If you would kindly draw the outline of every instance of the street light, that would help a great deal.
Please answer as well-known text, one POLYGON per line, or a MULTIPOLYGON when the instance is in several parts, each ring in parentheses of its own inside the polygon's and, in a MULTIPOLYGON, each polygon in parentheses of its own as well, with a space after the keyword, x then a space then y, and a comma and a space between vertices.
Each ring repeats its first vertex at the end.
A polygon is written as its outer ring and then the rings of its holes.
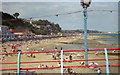
MULTIPOLYGON (((91 0, 81 0, 81 4, 84 9, 84 13, 83 11, 84 15, 84 34, 85 46, 85 60, 88 60, 88 56, 87 45, 87 7, 89 7, 91 3, 91 0)), ((88 65, 88 61, 85 61, 85 65, 88 65)))
POLYGON ((91 0, 81 0, 81 4, 83 8, 85 8, 89 7, 90 3, 91 5, 91 0))

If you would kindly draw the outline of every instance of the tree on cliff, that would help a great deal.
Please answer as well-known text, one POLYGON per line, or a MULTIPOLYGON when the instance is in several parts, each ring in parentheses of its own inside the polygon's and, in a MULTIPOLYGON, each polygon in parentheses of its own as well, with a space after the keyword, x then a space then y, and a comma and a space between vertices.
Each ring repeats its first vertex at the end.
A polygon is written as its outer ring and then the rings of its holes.
POLYGON ((14 13, 13 16, 17 19, 20 14, 18 13, 14 13))

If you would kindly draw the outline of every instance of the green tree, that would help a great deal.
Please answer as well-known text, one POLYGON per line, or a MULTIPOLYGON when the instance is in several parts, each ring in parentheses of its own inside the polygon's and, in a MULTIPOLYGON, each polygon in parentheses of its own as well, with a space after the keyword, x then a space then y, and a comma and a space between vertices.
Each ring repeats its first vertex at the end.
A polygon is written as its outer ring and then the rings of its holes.
POLYGON ((2 21, 2 25, 8 26, 10 28, 14 29, 14 26, 10 23, 12 22, 6 21, 2 21))
POLYGON ((17 19, 20 14, 18 13, 14 13, 13 16, 17 19))

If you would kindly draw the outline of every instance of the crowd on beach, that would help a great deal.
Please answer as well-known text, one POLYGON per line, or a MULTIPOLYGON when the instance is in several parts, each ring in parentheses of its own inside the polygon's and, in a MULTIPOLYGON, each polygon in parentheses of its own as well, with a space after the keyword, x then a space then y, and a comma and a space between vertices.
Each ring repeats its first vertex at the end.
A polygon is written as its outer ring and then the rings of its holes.
MULTIPOLYGON (((88 65, 92 67, 88 67, 91 68, 94 72, 97 71, 98 73, 98 75, 100 75, 102 70, 100 69, 102 68, 93 67, 95 66, 99 65, 98 64, 94 62, 93 62, 88 65), (96 68, 97 68, 97 69, 96 70, 96 68)), ((61 53, 59 52, 55 52, 51 54, 51 56, 53 59, 54 60, 60 60, 61 58, 60 57, 61 53)), ((63 72, 65 73, 74 74, 76 75, 76 72, 71 69, 73 68, 66 68, 68 69, 64 68, 63 72)), ((72 63, 73 57, 71 53, 69 56, 68 56, 64 59, 62 60, 67 61, 69 62, 67 63, 72 63)), ((49 66, 46 64, 47 65, 43 64, 39 64, 41 65, 38 65, 38 68, 53 67, 56 67, 53 65, 49 66)), ((83 62, 80 62, 81 67, 82 66, 85 66, 85 62, 81 61, 83 62)), ((61 67, 61 63, 59 62, 57 67, 61 67)), ((54 51, 57 51, 57 47, 55 47, 54 51)), ((85 58, 82 56, 79 58, 83 59, 85 58), (82 57, 83 58, 81 58, 81 57, 82 57)), ((60 50, 64 49, 62 48, 62 46, 60 50)), ((80 56, 79 54, 78 58, 80 56)), ((63 54, 65 55, 64 52, 63 54)), ((64 66, 63 65, 63 67, 64 67, 64 66)))
MULTIPOLYGON (((40 40, 31 40, 27 42, 24 41, 16 42, 17 43, 13 42, 5 44, 2 45, 3 49, 2 53, 3 52, 4 53, 8 53, 7 49, 5 48, 8 47, 8 46, 13 48, 12 49, 11 51, 14 53, 17 48, 18 47, 22 46, 26 46, 26 51, 29 51, 29 46, 33 45, 34 44, 40 43, 40 40)), ((51 58, 53 58, 53 60, 60 60, 61 58, 60 57, 61 53, 59 52, 55 52, 51 54, 51 58)), ((67 69, 64 69, 64 73, 76 74, 77 73, 70 68, 67 69)), ((73 60, 73 57, 71 53, 68 57, 64 58, 64 60, 68 61, 69 60, 73 60)), ((36 58, 35 54, 31 53, 31 54, 28 55, 28 54, 25 55, 28 57, 36 58)), ((47 65, 42 64, 38 65, 38 68, 45 67, 50 67, 47 65)), ((81 55, 75 55, 78 57, 84 59, 84 55, 80 56, 81 55)), ((5 57, 5 56, 9 56, 7 55, 4 56, 0 59, 2 60, 6 60, 5 57)), ((80 62, 80 65, 85 65, 85 62, 80 62)), ((58 50, 56 46, 54 49, 54 51, 57 51, 58 50)), ((61 63, 58 63, 58 67, 61 67, 61 63)), ((44 48, 41 48, 41 51, 45 51, 44 48)), ((60 49, 61 50, 63 50, 62 46, 60 49)), ((69 61, 69 63, 72 63, 72 61, 69 61)), ((50 66, 54 67, 54 65, 52 65, 50 66)), ((96 70, 95 70, 93 71, 98 71, 96 70)), ((94 61, 93 64, 94 66, 94 61)))
MULTIPOLYGON (((22 47, 20 48, 25 47, 26 48, 25 52, 31 52, 30 49, 30 47, 35 45, 36 44, 42 44, 40 43, 48 40, 50 39, 45 39, 43 40, 33 40, 25 41, 21 41, 7 42, 2 44, 2 48, 1 53, 13 53, 21 51, 24 52, 21 50, 19 50, 19 47, 22 47)), ((61 53, 59 52, 55 52, 51 54, 51 58, 54 60, 60 60, 61 58, 60 57, 61 53)), ((72 63, 73 57, 73 55, 71 54, 69 55, 62 60, 68 61, 70 62, 68 63, 72 63), (70 59, 72 61, 69 61, 70 59)), ((68 69, 64 69, 64 73, 76 74, 76 72, 71 69, 73 68, 66 68, 68 69)), ((51 38, 50 40, 65 39, 74 38, 72 37, 67 37, 63 38, 64 37, 60 38, 51 38)), ((30 54, 25 54, 27 57, 36 58, 36 55, 32 53, 30 54)), ((6 56, 14 56, 12 54, 10 55, 5 54, 7 55, 2 55, 4 56, 0 58, 0 60, 4 61, 6 56)), ((95 69, 93 66, 92 70, 95 71, 99 72, 97 73, 100 74, 102 70, 100 69, 102 68, 95 69)), ((45 67, 49 67, 49 66, 44 64, 40 64, 39 66, 38 64, 38 68, 45 67)), ((76 55, 76 57, 83 59, 84 59, 84 55, 78 55, 80 54, 76 55)), ((45 51, 44 47, 42 47, 41 50, 37 50, 33 49, 32 51, 39 51, 37 52, 41 51, 45 51)), ((80 62, 80 65, 85 65, 85 62, 80 62)), ((56 47, 55 46, 54 51, 58 51, 58 48, 56 47)), ((61 63, 59 61, 58 66, 59 67, 61 67, 61 63)), ((92 66, 96 65, 95 62, 92 62, 92 66)), ((62 47, 61 46, 60 50, 64 49, 62 47)), ((95 55, 98 55, 98 52, 96 52, 95 55)), ((53 67, 54 67, 54 65, 50 65, 53 67)), ((49 54, 47 53, 46 53, 47 55, 49 54)), ((113 52, 115 52, 114 50, 113 52)))
MULTIPOLYGON (((19 52, 20 51, 25 52, 29 51, 27 52, 36 51, 44 51, 44 49, 42 46, 41 50, 35 50, 37 49, 30 50, 30 47, 36 45, 37 44, 41 44, 45 42, 46 41, 47 42, 49 40, 53 40, 64 39, 75 38, 73 37, 62 37, 58 38, 52 38, 40 40, 41 39, 36 40, 32 39, 34 40, 24 41, 17 41, 19 40, 15 41, 9 41, 1 44, 1 53, 11 53, 19 52), (24 51, 22 50, 24 46, 25 50, 24 51)), ((3 55, 4 56, 0 59, 4 59, 5 57, 6 56, 11 56, 13 55, 8 55, 6 54, 5 56, 3 55)), ((31 54, 31 55, 27 57, 35 57, 31 54)))
MULTIPOLYGON (((71 37, 64 37, 56 38, 52 38, 40 40, 41 39, 36 40, 32 39, 34 40, 24 41, 17 41, 19 40, 15 41, 9 41, 1 44, 2 46, 1 45, 2 48, 1 53, 14 52, 18 52, 16 51, 20 48, 18 47, 26 47, 26 51, 29 51, 29 47, 30 47, 36 44, 41 44, 45 42, 45 41, 52 40, 57 40, 62 39, 60 40, 64 39, 64 40, 77 37, 79 36, 73 36, 71 37), (9 50, 10 48, 11 50, 9 50), (11 49, 11 48, 12 48, 13 49, 11 49)), ((32 50, 32 51, 36 51, 36 50, 32 50)), ((41 51, 39 50, 37 50, 37 51, 41 51)), ((42 50, 43 50, 43 49, 42 48, 42 50)), ((21 49, 21 51, 22 51, 22 50, 21 49)))

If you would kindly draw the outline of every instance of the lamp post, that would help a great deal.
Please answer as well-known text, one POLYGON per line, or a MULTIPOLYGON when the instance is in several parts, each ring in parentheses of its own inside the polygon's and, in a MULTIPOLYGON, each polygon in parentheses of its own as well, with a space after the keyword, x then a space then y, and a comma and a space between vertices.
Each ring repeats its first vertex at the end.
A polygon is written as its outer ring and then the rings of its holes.
MULTIPOLYGON (((91 3, 91 0, 81 0, 81 4, 84 9, 84 13, 83 11, 84 15, 84 35, 85 47, 85 60, 89 59, 88 58, 87 43, 87 6, 88 8, 91 3)), ((85 61, 85 65, 88 65, 88 61, 85 61)))

